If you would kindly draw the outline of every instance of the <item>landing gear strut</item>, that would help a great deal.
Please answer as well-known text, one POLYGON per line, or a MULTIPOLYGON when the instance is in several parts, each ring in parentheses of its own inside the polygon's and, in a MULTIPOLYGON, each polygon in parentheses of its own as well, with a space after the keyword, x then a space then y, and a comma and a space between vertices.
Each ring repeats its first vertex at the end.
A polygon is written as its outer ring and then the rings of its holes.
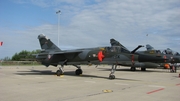
POLYGON ((172 64, 170 68, 170 72, 172 72, 176 73, 177 69, 176 65, 173 63, 172 64))
MULTIPOLYGON (((64 74, 64 69, 63 71, 64 66, 62 64, 62 66, 58 68, 60 69, 56 71, 56 75, 59 76, 64 74)), ((81 75, 83 72, 80 66, 76 65, 72 65, 78 68, 75 72, 76 75, 81 75)))
POLYGON ((112 65, 111 74, 110 72, 109 79, 115 79, 115 75, 114 74, 116 70, 117 66, 118 65, 112 65))

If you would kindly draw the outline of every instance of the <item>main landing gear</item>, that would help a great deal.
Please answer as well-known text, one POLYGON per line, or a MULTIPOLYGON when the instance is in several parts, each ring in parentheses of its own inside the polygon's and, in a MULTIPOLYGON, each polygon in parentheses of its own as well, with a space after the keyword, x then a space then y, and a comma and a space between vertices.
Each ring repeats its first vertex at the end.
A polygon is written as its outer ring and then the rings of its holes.
POLYGON ((141 66, 141 71, 146 71, 146 68, 142 68, 141 66))
POLYGON ((111 79, 115 79, 115 75, 114 74, 116 70, 117 66, 118 65, 112 65, 111 74, 110 72, 109 79, 113 80, 111 79))
POLYGON ((132 71, 136 71, 136 67, 133 66, 129 69, 132 71))
POLYGON ((64 74, 63 66, 59 67, 59 70, 56 71, 56 75, 59 76, 64 74))
MULTIPOLYGON (((60 69, 56 71, 56 75, 59 76, 64 74, 64 72, 63 67, 65 66, 62 66, 58 68, 60 69)), ((80 66, 76 65, 72 65, 78 68, 75 72, 76 75, 81 75, 83 72, 80 66)))
POLYGON ((78 68, 75 72, 76 75, 81 75, 83 72, 80 66, 76 65, 72 65, 78 68))
MULTIPOLYGON (((136 67, 133 66, 129 69, 132 71, 136 71, 136 67)), ((146 71, 146 68, 141 67, 141 71, 146 71)))

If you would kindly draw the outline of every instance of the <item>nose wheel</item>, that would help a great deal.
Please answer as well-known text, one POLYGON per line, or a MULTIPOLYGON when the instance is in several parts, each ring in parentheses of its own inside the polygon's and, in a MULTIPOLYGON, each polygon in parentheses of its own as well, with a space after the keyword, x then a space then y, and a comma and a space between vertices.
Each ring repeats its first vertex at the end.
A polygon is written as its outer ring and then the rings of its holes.
POLYGON ((116 70, 117 67, 118 66, 113 64, 112 67, 111 72, 109 76, 109 79, 112 79, 110 80, 115 79, 115 75, 114 74, 116 70))
POLYGON ((109 75, 109 79, 112 79, 110 80, 115 79, 115 75, 111 74, 109 75))

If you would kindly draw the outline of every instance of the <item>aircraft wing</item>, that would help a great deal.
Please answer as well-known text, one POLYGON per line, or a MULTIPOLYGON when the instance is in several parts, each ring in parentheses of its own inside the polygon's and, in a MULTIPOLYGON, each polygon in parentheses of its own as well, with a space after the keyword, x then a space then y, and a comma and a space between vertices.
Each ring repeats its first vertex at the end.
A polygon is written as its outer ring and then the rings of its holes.
POLYGON ((74 50, 72 51, 67 51, 53 52, 51 53, 50 51, 49 55, 49 59, 52 63, 56 63, 67 60, 70 60, 77 56, 77 55, 83 51, 79 50, 74 50))
POLYGON ((67 60, 71 60, 75 58, 73 57, 75 57, 80 53, 84 51, 81 50, 74 50, 70 51, 56 51, 58 52, 54 51, 45 53, 41 53, 37 54, 36 59, 46 59, 44 63, 45 64, 48 66, 49 66, 49 64, 56 66, 60 63, 63 63, 67 61, 67 60))
POLYGON ((34 56, 39 55, 48 55, 49 54, 53 55, 57 55, 60 54, 58 55, 62 54, 60 55, 65 54, 73 54, 74 53, 75 54, 83 52, 80 50, 76 50, 78 51, 63 51, 53 52, 45 53, 33 54, 34 56))
POLYGON ((71 54, 75 53, 75 54, 83 52, 80 50, 74 50, 72 51, 63 51, 51 53, 50 54, 58 55, 59 54, 71 54))
POLYGON ((45 59, 45 58, 49 60, 49 61, 53 63, 57 63, 61 61, 65 61, 67 58, 69 60, 70 58, 70 60, 77 56, 78 54, 82 52, 82 50, 75 50, 71 51, 62 51, 52 52, 44 53, 34 54, 34 57, 35 55, 37 59, 45 59))

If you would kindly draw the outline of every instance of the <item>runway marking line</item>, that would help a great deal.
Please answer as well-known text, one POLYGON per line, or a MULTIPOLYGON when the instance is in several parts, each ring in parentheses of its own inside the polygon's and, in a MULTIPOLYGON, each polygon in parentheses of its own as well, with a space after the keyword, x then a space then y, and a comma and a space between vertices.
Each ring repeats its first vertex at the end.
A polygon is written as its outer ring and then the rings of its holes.
POLYGON ((180 86, 180 82, 179 84, 176 84, 176 86, 180 86))
POLYGON ((160 89, 155 90, 145 93, 147 94, 151 94, 159 91, 164 90, 164 88, 160 88, 160 89))
POLYGON ((64 75, 60 75, 60 77, 64 77, 64 75))
POLYGON ((109 93, 113 92, 113 90, 103 90, 104 93, 109 93))
POLYGON ((60 75, 60 76, 55 75, 53 76, 60 77, 64 77, 64 75, 60 75))

